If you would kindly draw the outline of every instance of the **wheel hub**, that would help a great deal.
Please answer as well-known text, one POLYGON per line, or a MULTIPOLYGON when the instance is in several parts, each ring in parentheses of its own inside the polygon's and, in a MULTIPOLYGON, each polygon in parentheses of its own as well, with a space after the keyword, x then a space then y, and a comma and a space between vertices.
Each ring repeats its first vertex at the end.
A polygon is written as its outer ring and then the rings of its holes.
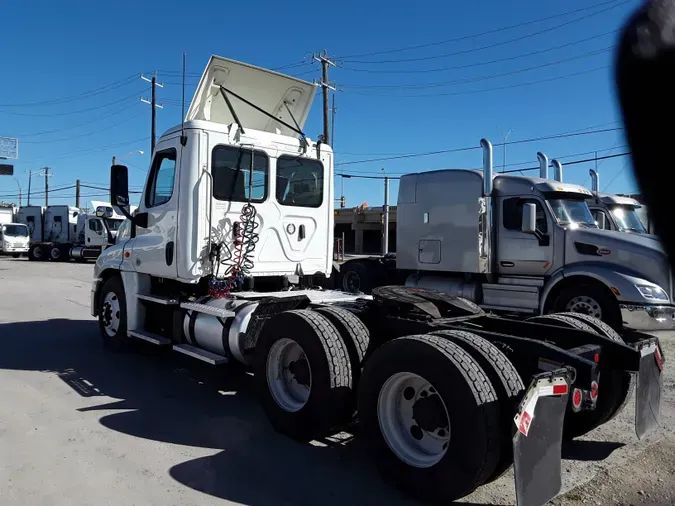
POLYGON ((578 296, 571 299, 567 304, 565 308, 566 311, 574 312, 589 315, 602 320, 602 310, 599 303, 591 297, 587 296, 578 296))
POLYGON ((360 288, 360 278, 358 274, 352 271, 346 273, 343 282, 343 288, 348 292, 358 292, 360 288))
POLYGON ((119 299, 114 292, 108 292, 105 297, 102 306, 102 322, 106 333, 112 338, 117 332, 120 322, 120 306, 119 299))
POLYGON ((432 432, 447 427, 448 423, 447 417, 443 403, 439 395, 435 394, 429 394, 425 391, 423 391, 420 398, 413 406, 413 417, 422 431, 432 432))
POLYGON ((305 357, 298 360, 290 362, 288 368, 289 372, 293 375, 294 380, 299 384, 309 386, 310 378, 310 371, 308 362, 305 357))
POLYGON ((310 364, 302 347, 294 340, 287 338, 282 338, 275 342, 268 352, 266 368, 267 381, 270 393, 275 402, 283 409, 290 412, 296 412, 303 408, 309 399, 312 383, 312 374, 310 364))
POLYGON ((377 410, 379 423, 382 435, 390 448, 401 460, 414 467, 421 468, 431 467, 440 461, 447 451, 450 439, 450 419, 445 404, 432 385, 422 377, 413 373, 401 372, 393 375, 385 382, 380 391, 377 410))

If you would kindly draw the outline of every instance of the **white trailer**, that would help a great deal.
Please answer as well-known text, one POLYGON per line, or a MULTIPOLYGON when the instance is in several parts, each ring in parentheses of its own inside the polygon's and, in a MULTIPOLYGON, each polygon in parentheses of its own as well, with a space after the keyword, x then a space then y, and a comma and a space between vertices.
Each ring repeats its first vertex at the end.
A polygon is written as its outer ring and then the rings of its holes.
POLYGON ((488 315, 472 302, 431 289, 415 287, 380 287, 370 296, 347 294, 322 288, 332 271, 334 166, 331 147, 307 138, 302 130, 314 96, 314 84, 220 57, 211 57, 183 124, 169 130, 158 140, 138 212, 129 212, 128 168, 116 164, 111 169, 111 203, 129 218, 130 234, 123 234, 97 258, 91 292, 91 315, 97 317, 103 345, 112 351, 128 350, 141 343, 167 348, 219 367, 235 361, 252 368, 263 409, 275 430, 298 440, 318 439, 354 423, 356 410, 362 434, 383 474, 420 500, 447 503, 502 475, 513 462, 519 506, 541 506, 560 490, 560 447, 562 438, 585 434, 619 412, 632 391, 632 375, 638 374, 636 432, 641 438, 658 424, 662 356, 658 339, 636 333, 620 335, 593 317, 575 314, 538 316, 528 322, 488 315))

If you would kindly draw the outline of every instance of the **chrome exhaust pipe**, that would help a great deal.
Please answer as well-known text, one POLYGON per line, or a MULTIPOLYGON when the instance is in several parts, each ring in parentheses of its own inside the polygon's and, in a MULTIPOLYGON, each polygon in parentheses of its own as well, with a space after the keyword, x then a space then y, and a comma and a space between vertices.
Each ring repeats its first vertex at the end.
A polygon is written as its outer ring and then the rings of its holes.
POLYGON ((561 163, 556 159, 555 159, 551 161, 551 163, 554 169, 554 179, 559 182, 563 182, 563 168, 561 163))
POLYGON ((492 192, 493 166, 493 147, 489 140, 484 138, 480 140, 480 145, 483 150, 483 162, 484 196, 487 197, 491 196, 492 192))
POLYGON ((537 152, 537 158, 540 165, 540 178, 544 179, 548 179, 548 168, 549 162, 548 158, 545 154, 541 152, 537 152))
POLYGON ((589 174, 591 178, 591 190, 595 197, 597 198, 599 190, 599 175, 597 171, 593 169, 589 169, 589 174))

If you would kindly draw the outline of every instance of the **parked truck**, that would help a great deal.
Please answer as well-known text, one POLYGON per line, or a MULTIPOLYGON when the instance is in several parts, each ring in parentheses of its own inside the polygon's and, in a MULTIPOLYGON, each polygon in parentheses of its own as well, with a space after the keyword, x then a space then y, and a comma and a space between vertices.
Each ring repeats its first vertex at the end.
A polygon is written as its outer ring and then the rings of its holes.
POLYGON ((26 209, 23 215, 28 227, 32 229, 31 236, 31 244, 28 253, 29 260, 40 261, 65 261, 72 260, 83 261, 96 259, 102 250, 114 241, 119 227, 125 219, 123 215, 116 214, 110 205, 102 202, 92 202, 96 210, 95 214, 82 213, 78 208, 62 205, 46 207, 44 214, 38 212, 43 209, 39 207, 26 209))
POLYGON ((16 212, 14 207, 0 207, 0 255, 12 255, 15 259, 28 251, 28 231, 25 226, 16 222, 16 212))
MULTIPOLYGON (((130 230, 97 257, 91 293, 91 312, 98 320, 103 345, 112 351, 131 350, 137 343, 167 348, 218 367, 236 361, 252 369, 263 409, 275 430, 300 441, 313 440, 357 423, 382 473, 407 492, 424 501, 451 501, 513 469, 519 506, 541 506, 560 490, 560 439, 584 434, 614 417, 630 397, 636 375, 636 432, 640 438, 658 426, 663 357, 658 339, 636 332, 616 331, 592 316, 574 313, 534 316, 528 320, 489 315, 470 300, 429 288, 405 286, 379 286, 370 296, 322 288, 332 273, 334 172, 333 152, 327 144, 309 139, 302 131, 316 90, 311 83, 214 55, 203 74, 183 124, 164 132, 157 143, 137 213, 129 212, 128 168, 116 164, 111 169, 111 204, 127 217, 130 230)), ((562 248, 562 255, 591 254, 590 218, 583 190, 573 185, 492 177, 492 146, 483 139, 485 173, 466 171, 413 174, 403 177, 398 212, 410 243, 399 243, 406 268, 463 261, 464 270, 489 275, 494 268, 491 244, 503 239, 490 233, 493 204, 500 224, 502 204, 508 202, 504 235, 522 233, 501 260, 517 263, 519 269, 545 270, 563 245, 580 243, 582 252, 562 248), (475 246, 460 253, 448 248, 445 234, 461 234, 451 241, 471 239, 475 246), (572 243, 564 238, 578 212, 582 214, 572 243), (539 256, 524 261, 517 256, 518 249, 536 250, 539 256), (460 201, 454 185, 467 184, 460 201), (410 231, 428 226, 427 235, 410 231), (424 207, 421 197, 437 200, 424 207), (456 218, 461 226, 444 226, 456 218), (552 249, 537 250, 542 242, 552 249)), ((496 298, 499 287, 537 287, 537 283, 503 283, 494 275, 489 287, 496 298)), ((628 273, 624 273, 618 289, 627 291, 628 273)), ((515 281, 535 276, 523 273, 507 278, 515 281)))
POLYGON ((540 178, 492 173, 489 164, 482 170, 441 170, 405 175, 400 180, 397 210, 397 251, 395 255, 351 260, 340 266, 340 284, 344 290, 369 292, 373 287, 392 283, 433 288, 472 300, 484 308, 506 314, 537 315, 566 311, 584 313, 600 319, 616 329, 624 327, 641 330, 673 328, 675 312, 672 276, 667 256, 659 241, 651 236, 599 229, 588 207, 592 193, 581 186, 562 182, 562 166, 554 159, 555 179, 548 179, 548 159, 539 152, 540 178))

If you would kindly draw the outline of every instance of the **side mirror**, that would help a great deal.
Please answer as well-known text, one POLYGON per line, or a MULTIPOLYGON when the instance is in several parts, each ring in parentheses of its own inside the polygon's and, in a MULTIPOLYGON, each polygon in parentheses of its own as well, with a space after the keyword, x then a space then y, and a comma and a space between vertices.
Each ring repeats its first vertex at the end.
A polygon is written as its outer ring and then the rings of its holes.
POLYGON ((599 212, 601 213, 598 213, 596 222, 599 229, 605 229, 606 227, 606 216, 603 212, 599 212))
POLYGON ((110 190, 110 201, 112 205, 124 209, 128 208, 129 204, 128 177, 128 167, 121 165, 114 165, 111 167, 110 190))
POLYGON ((113 210, 111 207, 105 206, 98 206, 96 209, 96 216, 100 218, 111 218, 113 215, 113 210))
POLYGON ((521 231, 525 233, 532 234, 536 233, 536 205, 532 203, 524 203, 522 211, 522 216, 521 231))

